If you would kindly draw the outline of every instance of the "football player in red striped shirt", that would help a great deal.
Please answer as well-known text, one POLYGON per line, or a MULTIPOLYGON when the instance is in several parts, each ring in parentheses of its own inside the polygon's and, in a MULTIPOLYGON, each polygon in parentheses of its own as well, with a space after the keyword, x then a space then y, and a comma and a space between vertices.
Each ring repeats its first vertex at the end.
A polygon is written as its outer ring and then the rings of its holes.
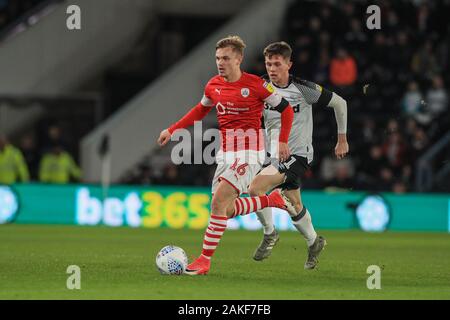
POLYGON ((210 79, 205 88, 203 99, 180 120, 161 132, 158 142, 162 147, 169 141, 172 134, 175 130, 188 127, 196 121, 202 120, 211 109, 215 106, 221 135, 221 147, 216 157, 217 166, 212 185, 211 217, 204 237, 202 254, 195 261, 187 266, 186 273, 192 275, 207 274, 210 268, 211 259, 226 228, 228 218, 237 214, 247 214, 268 207, 275 207, 286 209, 286 205, 279 192, 275 191, 268 195, 240 199, 239 195, 247 191, 247 187, 255 176, 261 169, 266 155, 264 147, 264 134, 261 128, 261 119, 265 102, 281 114, 281 128, 279 140, 279 157, 280 161, 286 160, 290 155, 289 148, 287 143, 291 128, 294 114, 289 102, 276 93, 269 83, 257 76, 241 71, 240 66, 242 62, 245 45, 241 38, 237 36, 230 36, 217 42, 216 49, 216 63, 218 70, 218 75, 210 79))

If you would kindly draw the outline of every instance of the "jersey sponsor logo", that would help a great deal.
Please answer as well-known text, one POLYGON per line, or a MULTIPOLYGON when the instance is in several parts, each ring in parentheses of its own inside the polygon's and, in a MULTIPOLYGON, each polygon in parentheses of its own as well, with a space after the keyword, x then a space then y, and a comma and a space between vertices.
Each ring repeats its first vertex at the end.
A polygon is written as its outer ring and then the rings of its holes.
POLYGON ((263 88, 264 87, 271 93, 275 92, 274 91, 274 88, 273 87, 270 83, 266 82, 263 84, 263 88))
POLYGON ((217 113, 220 115, 224 115, 226 112, 226 107, 219 102, 218 102, 216 106, 217 113))
POLYGON ((219 102, 216 104, 217 114, 220 115, 230 114, 231 115, 238 115, 242 112, 245 112, 249 110, 249 107, 244 107, 235 106, 235 104, 231 102, 227 101, 228 102, 219 102))
POLYGON ((247 88, 242 88, 241 91, 241 95, 245 98, 247 98, 249 96, 250 92, 251 91, 247 88))

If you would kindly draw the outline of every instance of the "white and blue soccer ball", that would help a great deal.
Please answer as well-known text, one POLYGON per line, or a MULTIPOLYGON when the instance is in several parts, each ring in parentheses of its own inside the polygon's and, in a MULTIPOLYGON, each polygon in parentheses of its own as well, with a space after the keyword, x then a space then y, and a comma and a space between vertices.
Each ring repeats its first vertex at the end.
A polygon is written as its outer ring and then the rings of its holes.
POLYGON ((188 259, 185 251, 181 248, 173 245, 169 245, 162 248, 158 253, 156 257, 156 265, 161 274, 180 275, 184 273, 188 264, 188 259))

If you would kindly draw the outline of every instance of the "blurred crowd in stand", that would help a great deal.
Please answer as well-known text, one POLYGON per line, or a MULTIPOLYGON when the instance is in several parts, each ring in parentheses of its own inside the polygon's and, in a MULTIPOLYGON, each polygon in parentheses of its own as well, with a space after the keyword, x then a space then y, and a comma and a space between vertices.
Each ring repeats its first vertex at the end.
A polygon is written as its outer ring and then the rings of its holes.
MULTIPOLYGON (((450 128, 449 105, 449 83, 450 33, 448 19, 450 1, 378 1, 381 11, 381 30, 368 30, 366 25, 368 1, 293 1, 287 11, 280 39, 289 43, 294 49, 292 72, 298 77, 315 82, 343 96, 348 102, 348 139, 350 147, 349 156, 343 160, 336 160, 332 153, 337 139, 333 110, 314 109, 314 137, 315 157, 312 169, 307 172, 302 182, 304 189, 333 189, 387 191, 401 193, 415 190, 416 161, 450 128)), ((147 162, 136 168, 123 181, 133 183, 173 185, 200 185, 209 186, 214 172, 214 166, 194 165, 174 166, 169 159, 164 169, 154 168, 147 162)), ((248 71, 260 75, 266 73, 262 54, 248 71)), ((445 162, 445 154, 442 159, 437 159, 436 167, 445 162)))

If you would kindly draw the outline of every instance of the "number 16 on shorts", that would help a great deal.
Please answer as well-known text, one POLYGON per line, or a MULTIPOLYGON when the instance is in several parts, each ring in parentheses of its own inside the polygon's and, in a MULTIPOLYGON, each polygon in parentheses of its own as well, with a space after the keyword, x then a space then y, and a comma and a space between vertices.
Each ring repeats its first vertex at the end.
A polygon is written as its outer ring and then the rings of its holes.
POLYGON ((235 171, 238 175, 242 176, 245 175, 246 171, 246 167, 248 167, 248 164, 246 163, 240 164, 238 167, 239 159, 240 158, 236 158, 235 161, 231 167, 230 165, 230 170, 231 170, 235 171))

